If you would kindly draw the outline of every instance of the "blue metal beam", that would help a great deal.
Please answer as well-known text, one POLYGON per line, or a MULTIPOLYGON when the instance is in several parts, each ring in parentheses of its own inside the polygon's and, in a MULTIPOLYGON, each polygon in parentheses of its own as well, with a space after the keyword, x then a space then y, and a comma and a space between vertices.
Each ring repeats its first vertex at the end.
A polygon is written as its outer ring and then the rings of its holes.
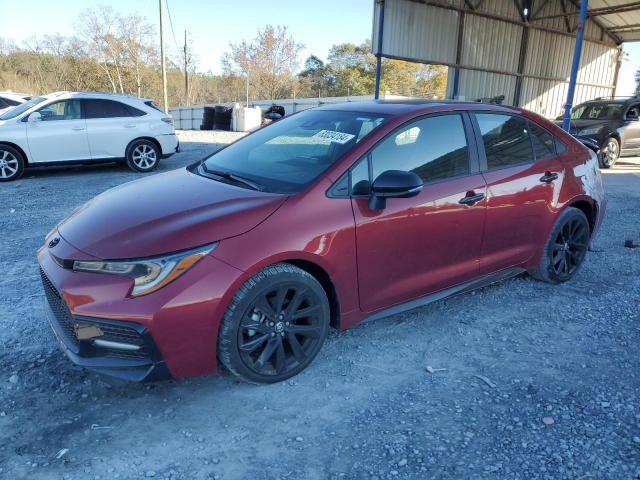
POLYGON ((584 29, 587 18, 588 4, 588 0, 581 0, 579 16, 579 21, 574 51, 573 60, 569 85, 563 120, 563 129, 568 132, 570 128, 570 120, 571 110, 573 106, 573 101, 574 97, 578 71, 579 70, 582 47, 583 45, 584 29))
POLYGON ((379 0, 379 19, 378 26, 376 63, 375 84, 375 94, 374 92, 375 99, 379 99, 380 87, 382 52, 383 39, 384 21, 384 10, 385 4, 384 0, 379 0))

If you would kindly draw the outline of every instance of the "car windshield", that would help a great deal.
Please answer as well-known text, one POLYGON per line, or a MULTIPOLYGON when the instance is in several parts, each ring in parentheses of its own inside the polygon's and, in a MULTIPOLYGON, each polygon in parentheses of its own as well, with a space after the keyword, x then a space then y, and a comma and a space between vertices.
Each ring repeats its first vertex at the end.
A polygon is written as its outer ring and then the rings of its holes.
POLYGON ((16 117, 28 110, 34 106, 42 102, 47 99, 44 97, 37 97, 33 99, 19 105, 9 110, 0 116, 0 120, 8 120, 16 117))
POLYGON ((595 104, 587 104, 579 105, 571 112, 571 120, 613 120, 617 119, 621 116, 623 104, 617 103, 597 103, 595 104))
POLYGON ((318 110, 308 110, 283 119, 236 142, 206 159, 202 166, 205 172, 216 173, 222 178, 230 178, 228 174, 251 181, 264 191, 289 194, 300 192, 324 172, 367 135, 382 124, 387 117, 380 114, 340 111, 318 110))

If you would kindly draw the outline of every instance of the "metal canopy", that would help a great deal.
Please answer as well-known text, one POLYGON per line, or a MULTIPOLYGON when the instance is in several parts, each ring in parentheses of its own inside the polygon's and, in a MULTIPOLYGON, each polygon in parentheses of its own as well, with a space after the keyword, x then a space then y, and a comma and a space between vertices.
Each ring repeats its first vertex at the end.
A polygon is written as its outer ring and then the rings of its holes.
MULTIPOLYGON (((611 37, 616 39, 617 43, 636 41, 640 41, 640 1, 624 0, 590 0, 586 18, 592 19, 602 26, 611 37)), ((546 15, 537 17, 534 15, 530 21, 533 22, 556 18, 563 18, 574 22, 579 13, 578 4, 578 0, 570 2, 574 7, 565 13, 550 15, 546 15)))
POLYGON ((590 0, 582 22, 578 16, 585 0, 374 0, 373 52, 378 57, 376 91, 378 97, 381 57, 450 67, 446 95, 450 98, 479 99, 503 97, 504 103, 523 107, 549 117, 558 117, 574 90, 576 103, 599 97, 613 97, 621 60, 621 43, 629 41, 640 41, 640 0, 590 0))

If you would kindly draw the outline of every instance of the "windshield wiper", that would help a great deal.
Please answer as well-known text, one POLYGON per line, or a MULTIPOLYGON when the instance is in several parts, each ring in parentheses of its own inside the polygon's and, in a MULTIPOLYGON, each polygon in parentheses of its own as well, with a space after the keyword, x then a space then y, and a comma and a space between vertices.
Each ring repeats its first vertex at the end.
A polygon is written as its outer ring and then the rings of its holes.
POLYGON ((263 191, 265 187, 258 183, 239 175, 231 172, 218 170, 212 170, 206 167, 204 163, 201 166, 203 171, 211 175, 221 178, 225 179, 230 180, 236 183, 240 183, 254 190, 263 191))

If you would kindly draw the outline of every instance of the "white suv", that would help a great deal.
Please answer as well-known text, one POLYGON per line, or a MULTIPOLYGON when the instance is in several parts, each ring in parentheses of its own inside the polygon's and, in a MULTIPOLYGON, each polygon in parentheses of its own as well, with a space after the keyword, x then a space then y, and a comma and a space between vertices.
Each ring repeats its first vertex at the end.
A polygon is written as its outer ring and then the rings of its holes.
POLYGON ((19 178, 27 166, 93 163, 122 161, 135 171, 148 172, 156 168, 160 159, 177 152, 179 147, 172 120, 149 100, 123 95, 81 92, 57 92, 52 94, 34 98, 0 115, 0 181, 9 181, 19 178))

